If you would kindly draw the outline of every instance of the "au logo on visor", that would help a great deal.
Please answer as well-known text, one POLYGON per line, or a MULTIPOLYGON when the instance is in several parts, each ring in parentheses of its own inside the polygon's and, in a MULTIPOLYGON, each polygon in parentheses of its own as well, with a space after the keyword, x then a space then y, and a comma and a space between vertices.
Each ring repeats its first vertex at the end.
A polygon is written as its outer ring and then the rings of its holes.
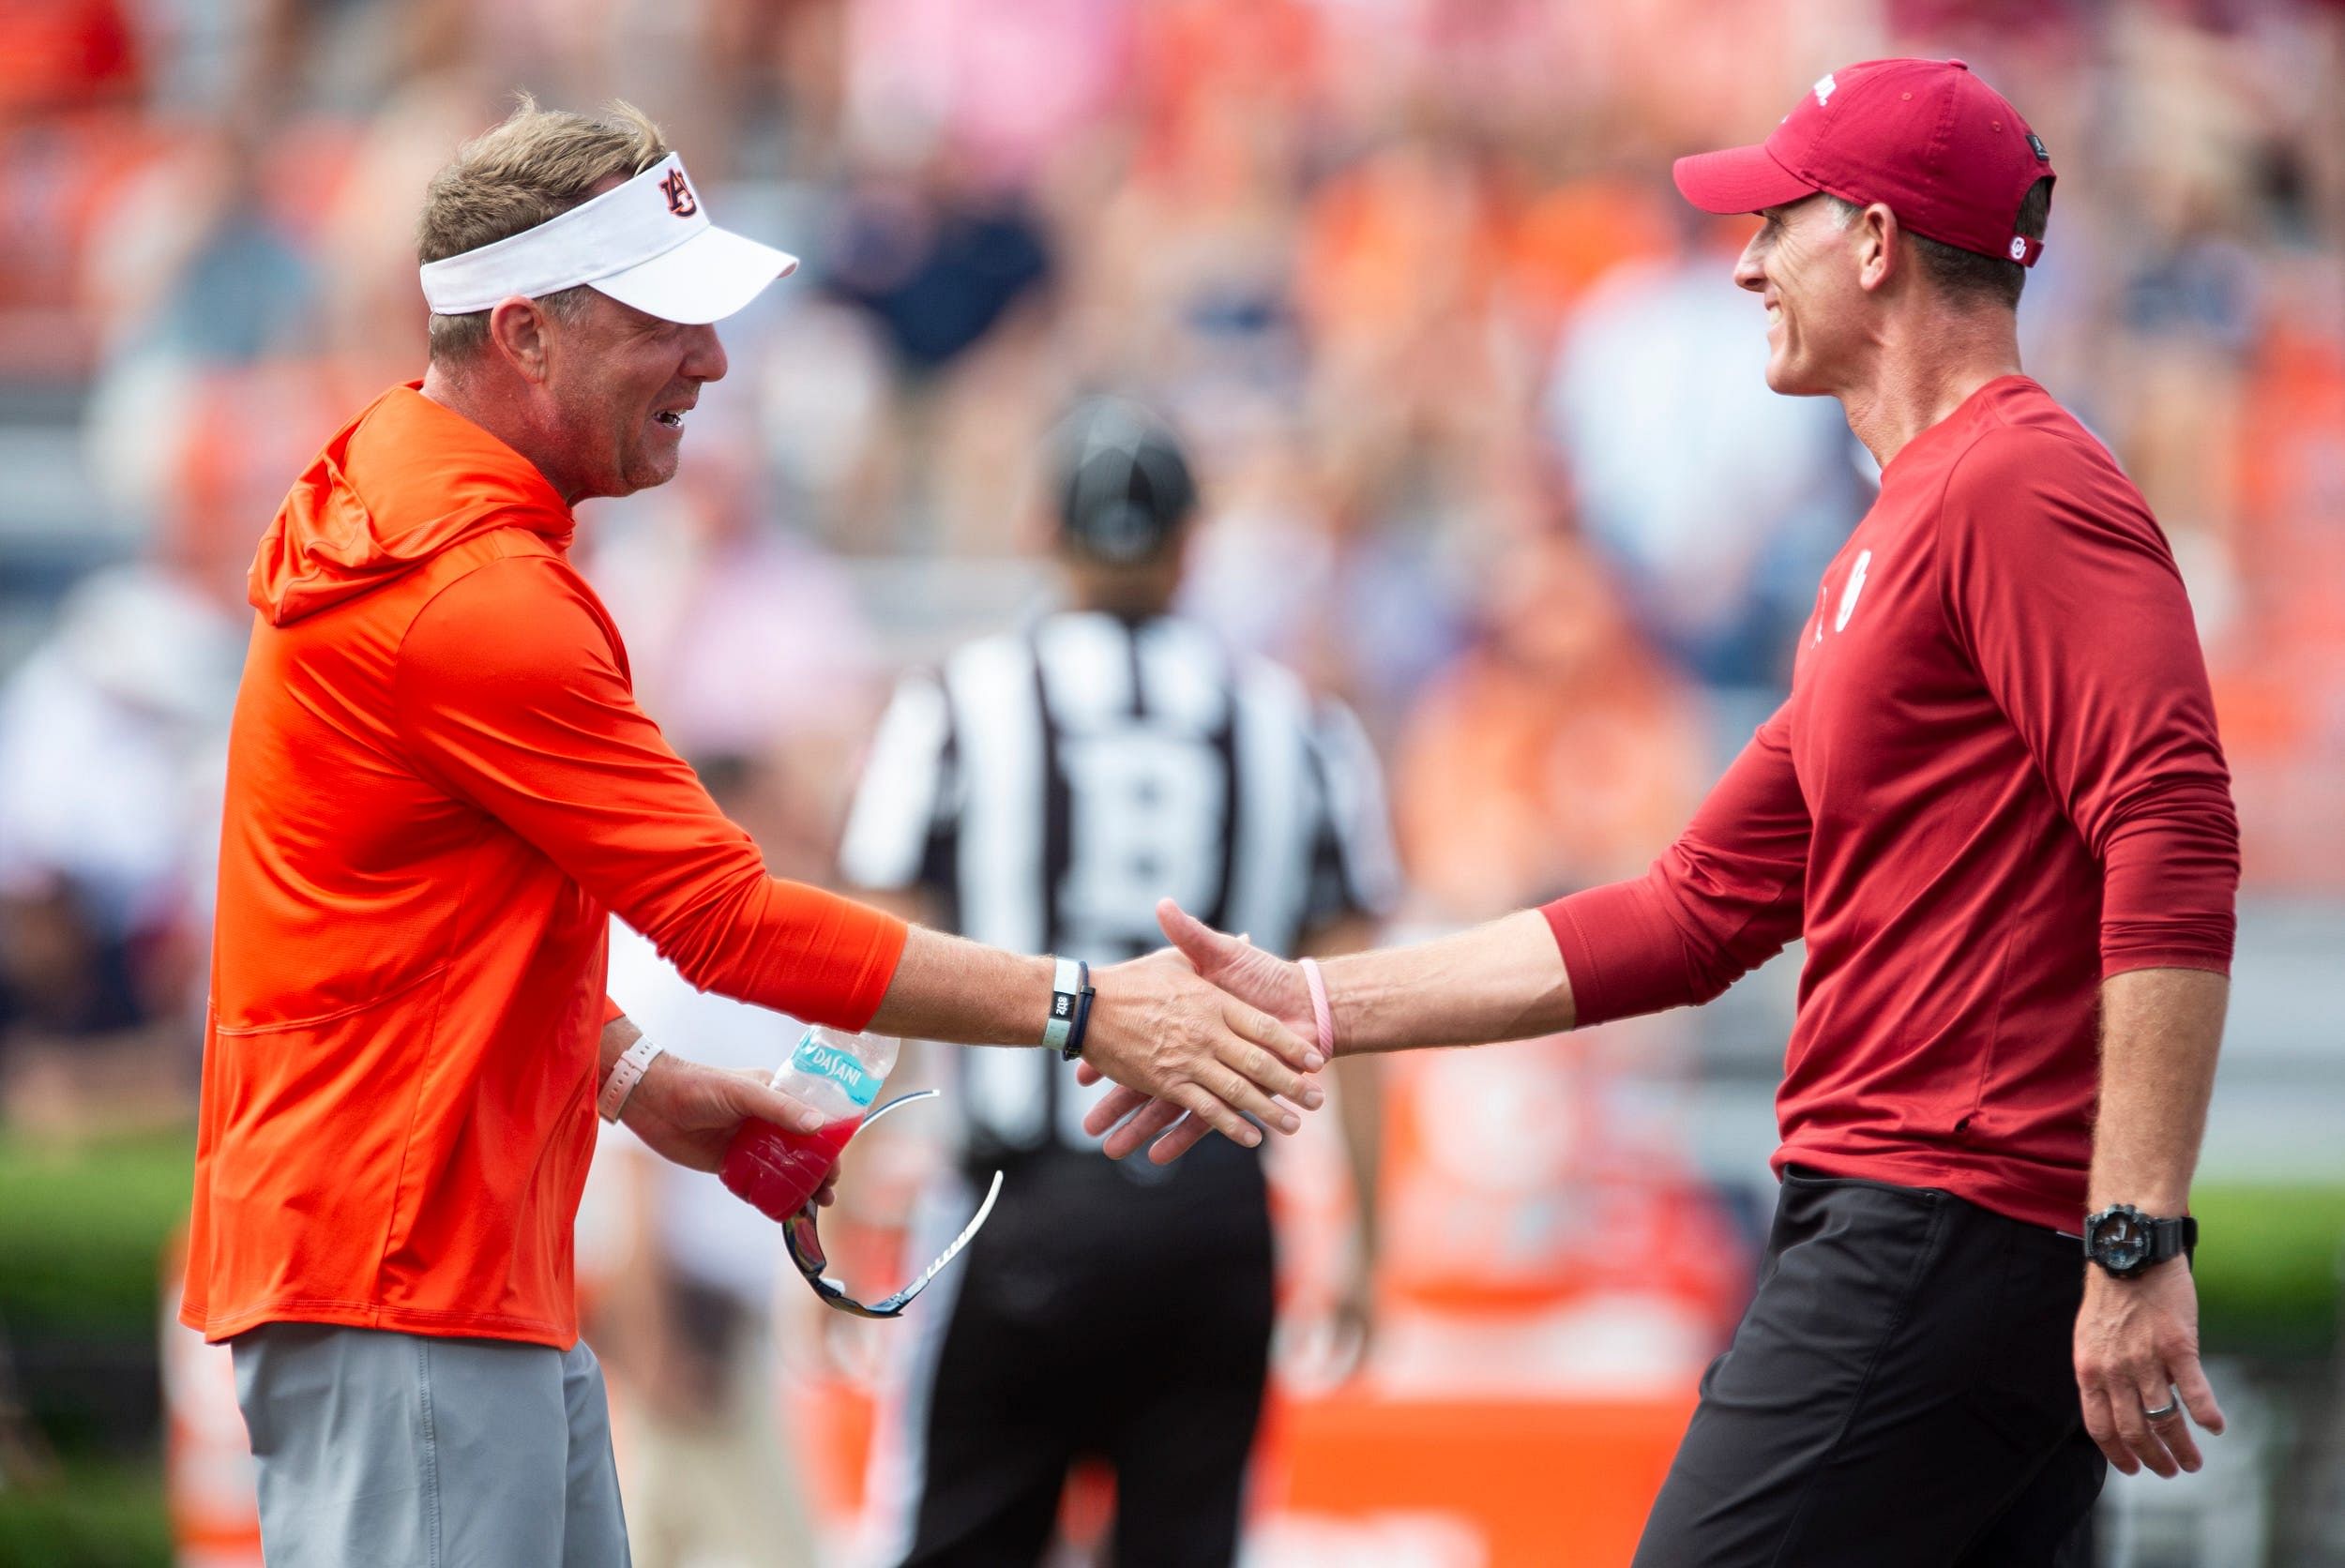
MULTIPOLYGON (((818 1206, 812 1200, 783 1224, 784 1246, 797 1270, 826 1306, 863 1318, 886 1319, 897 1317, 965 1248, 989 1217, 1004 1183, 1003 1172, 996 1170, 982 1204, 953 1242, 905 1286, 876 1303, 866 1304, 854 1298, 840 1283, 825 1277, 827 1262, 817 1230, 818 1206)), ((924 1090, 891 1100, 871 1111, 853 1136, 858 1137, 880 1118, 903 1106, 938 1096, 936 1090, 924 1090)))
POLYGON ((699 211, 697 202, 687 181, 683 169, 679 166, 671 170, 658 184, 667 202, 670 211, 678 218, 689 218, 699 211))

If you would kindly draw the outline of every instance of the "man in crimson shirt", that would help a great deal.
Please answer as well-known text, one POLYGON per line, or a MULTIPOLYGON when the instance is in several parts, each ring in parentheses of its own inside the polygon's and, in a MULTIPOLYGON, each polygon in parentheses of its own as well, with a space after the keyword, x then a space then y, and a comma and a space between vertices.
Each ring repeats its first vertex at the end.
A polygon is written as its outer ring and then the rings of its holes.
MULTIPOLYGON (((2219 1433, 2223 1419, 2198 1361, 2186 1203, 2219 1042, 2233 928, 2237 829, 2191 612, 2170 550, 2139 494, 2104 448, 2019 367, 2015 307, 2049 214, 2050 155, 2013 108, 1957 61, 1885 60, 1823 76, 1763 144, 1680 160, 1679 188, 1704 209, 1763 217, 1733 274, 1764 306, 1774 391, 1835 397, 1883 469, 1881 494, 1825 574, 1784 702, 1650 873, 1422 946, 1333 960, 1320 978, 1164 908, 1166 930, 1204 974, 1344 1053, 1523 1036, 1709 999, 1798 936, 1808 951, 1779 1104, 1782 1193, 1755 1297, 1728 1351, 1714 1364, 1636 1559, 1641 1565, 2029 1564, 2079 1562, 2107 1462, 2170 1475, 2201 1464, 2189 1421, 2219 1433)), ((1094 1116, 1119 1154, 1155 1138, 1162 1160, 1203 1132, 1120 1090, 1094 1116)))

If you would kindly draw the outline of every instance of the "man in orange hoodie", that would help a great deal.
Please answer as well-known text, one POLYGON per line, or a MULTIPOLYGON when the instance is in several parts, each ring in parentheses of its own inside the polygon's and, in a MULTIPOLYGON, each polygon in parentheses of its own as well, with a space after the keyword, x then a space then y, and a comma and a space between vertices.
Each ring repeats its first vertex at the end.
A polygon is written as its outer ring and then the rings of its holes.
POLYGON ((588 1567, 628 1560, 598 1369, 576 1334, 571 1229, 600 1110, 680 1164, 711 1170, 747 1117, 810 1129, 817 1114, 760 1082, 661 1054, 602 995, 607 916, 614 909, 700 987, 843 1028, 1061 1049, 1248 1144, 1321 1102, 1315 1050, 1164 955, 1099 972, 947 938, 812 888, 776 881, 633 701, 621 638, 567 557, 576 502, 658 485, 675 474, 687 412, 727 365, 713 327, 795 263, 711 224, 684 169, 649 123, 623 104, 599 120, 523 105, 434 177, 419 231, 432 350, 425 380, 387 391, 334 437, 293 490, 262 544, 250 581, 257 619, 233 727, 184 1322, 234 1346, 239 1395, 258 1460, 265 1549, 271 1566, 588 1567))

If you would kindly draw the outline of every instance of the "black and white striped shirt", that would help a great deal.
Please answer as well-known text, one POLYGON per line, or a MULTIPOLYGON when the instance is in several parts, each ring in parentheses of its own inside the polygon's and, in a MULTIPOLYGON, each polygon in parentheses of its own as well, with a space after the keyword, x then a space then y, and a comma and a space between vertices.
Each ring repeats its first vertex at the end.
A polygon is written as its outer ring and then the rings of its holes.
MULTIPOLYGON (((1286 954, 1313 927, 1352 913, 1384 913, 1398 881, 1379 769, 1359 723, 1340 703, 1314 700, 1295 675, 1266 661, 1234 654, 1199 625, 1169 615, 1134 624, 1103 613, 1068 612, 961 647, 938 672, 906 676, 882 722, 852 810, 840 857, 843 877, 867 889, 925 892, 961 934, 1013 951, 1059 953, 1104 965, 1162 946, 1154 905, 1168 894, 1204 921, 1286 954)), ((958 1052, 973 1151, 1036 1149, 1052 1138, 1091 1148, 1079 1124, 1095 1093, 1076 1088, 1070 1069, 1038 1050, 958 1052)))

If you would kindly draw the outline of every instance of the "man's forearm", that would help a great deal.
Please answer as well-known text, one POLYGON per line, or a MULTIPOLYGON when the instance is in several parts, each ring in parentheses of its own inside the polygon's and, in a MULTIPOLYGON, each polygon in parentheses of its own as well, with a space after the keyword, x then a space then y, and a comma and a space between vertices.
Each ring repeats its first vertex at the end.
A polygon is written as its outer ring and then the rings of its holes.
POLYGON ((1430 1046, 1483 1044, 1557 1033, 1574 1027, 1575 1013, 1568 975, 1547 920, 1536 911, 1523 911, 1453 935, 1408 947, 1382 949, 1328 960, 1324 966, 1339 1054, 1377 1052, 1430 1046))
POLYGON ((598 1084, 607 1078, 614 1063, 641 1037, 643 1032, 625 1016, 621 1015, 606 1022, 599 1035, 598 1084))
POLYGON ((2215 972, 2184 969, 2143 969, 2113 975, 2103 984, 2100 1097, 2088 1196, 2089 1213, 2115 1203, 2128 1203, 2155 1216, 2183 1214, 2202 1138, 2228 997, 2228 979, 2215 972))
POLYGON ((900 959, 879 1008, 866 1026, 874 1033, 965 1044, 1039 1045, 1049 1015, 1054 968, 1048 957, 1015 955, 915 926, 911 928, 900 959))

